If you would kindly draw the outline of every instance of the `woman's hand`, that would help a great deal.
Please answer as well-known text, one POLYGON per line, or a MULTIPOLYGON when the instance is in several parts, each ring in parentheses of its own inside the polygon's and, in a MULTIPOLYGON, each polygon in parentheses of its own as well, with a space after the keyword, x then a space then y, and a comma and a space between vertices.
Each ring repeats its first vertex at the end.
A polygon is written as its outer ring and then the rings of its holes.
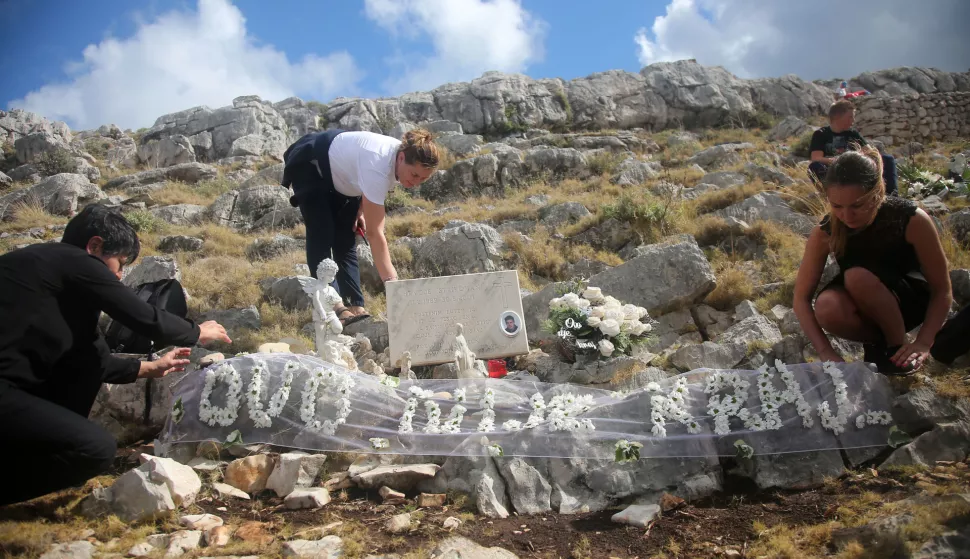
POLYGON ((139 372, 138 378, 161 378, 172 372, 184 371, 186 365, 191 362, 187 358, 192 350, 188 348, 176 348, 161 357, 160 359, 150 362, 142 362, 139 372))
POLYGON ((903 345, 891 358, 892 363, 899 367, 906 367, 911 364, 914 368, 919 368, 925 361, 929 353, 930 345, 920 342, 918 339, 912 343, 903 345))
POLYGON ((366 237, 366 224, 365 219, 362 213, 358 215, 358 216, 354 226, 354 230, 355 232, 359 229, 362 235, 366 237))
POLYGON ((825 362, 845 362, 842 356, 833 350, 829 350, 820 353, 819 355, 820 361, 825 362))
POLYGON ((200 329, 200 334, 198 344, 202 345, 214 341, 221 341, 227 343, 231 343, 231 340, 228 336, 224 327, 215 321, 208 321, 199 325, 200 329))

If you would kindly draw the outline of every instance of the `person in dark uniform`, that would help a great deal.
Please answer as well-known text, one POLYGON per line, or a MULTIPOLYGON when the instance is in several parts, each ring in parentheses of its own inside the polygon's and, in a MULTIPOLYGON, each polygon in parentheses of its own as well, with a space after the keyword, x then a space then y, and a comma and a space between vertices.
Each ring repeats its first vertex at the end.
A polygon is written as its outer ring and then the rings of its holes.
POLYGON ((224 328, 213 320, 199 325, 149 305, 120 281, 124 267, 134 261, 140 249, 136 233, 124 217, 100 205, 89 205, 66 225, 62 242, 36 244, 0 256, 0 394, 0 447, 9 458, 4 465, 10 483, 0 484, 0 505, 23 501, 81 483, 110 468, 115 456, 116 442, 105 430, 86 418, 103 383, 128 384, 140 378, 155 378, 184 369, 190 349, 178 347, 151 363, 112 355, 96 324, 102 311, 137 333, 166 344, 186 346, 218 340, 230 342, 224 328))

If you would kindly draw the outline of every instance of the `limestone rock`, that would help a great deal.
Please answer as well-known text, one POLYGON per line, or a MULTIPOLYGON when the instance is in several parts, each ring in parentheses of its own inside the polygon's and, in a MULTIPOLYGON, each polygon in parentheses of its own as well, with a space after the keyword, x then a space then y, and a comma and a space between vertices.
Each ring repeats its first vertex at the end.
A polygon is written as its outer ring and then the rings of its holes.
POLYGON ((201 181, 213 179, 218 176, 218 169, 206 164, 196 162, 194 163, 184 163, 168 167, 150 170, 115 178, 105 182, 104 190, 124 190, 136 187, 154 184, 167 181, 176 181, 188 184, 195 184, 201 181))
POLYGON ((171 279, 181 280, 181 274, 177 262, 173 257, 167 256, 147 256, 142 259, 140 263, 136 264, 133 268, 129 269, 127 274, 123 278, 122 282, 130 287, 136 287, 148 283, 171 279))
POLYGON ((950 270, 950 275, 953 297, 956 302, 961 308, 970 304, 970 270, 962 269, 950 270))
POLYGON ((286 508, 291 510, 306 509, 316 509, 322 507, 330 502, 330 497, 329 492, 326 488, 320 487, 314 488, 296 489, 286 496, 284 500, 284 504, 286 508))
POLYGON ((616 523, 625 524, 638 527, 645 528, 655 519, 661 515, 661 507, 656 504, 650 504, 648 505, 630 505, 622 511, 613 515, 610 519, 616 523))
POLYGON ((40 559, 91 559, 97 549, 93 544, 87 541, 76 541, 52 545, 48 551, 40 555, 40 559))
POLYGON ((418 495, 417 504, 419 507, 426 508, 443 507, 445 504, 447 496, 444 494, 432 494, 422 493, 418 495))
POLYGON ((181 235, 163 236, 159 241, 158 246, 158 250, 165 253, 186 252, 195 252, 201 250, 204 243, 203 239, 196 237, 181 235))
POLYGON ((209 514, 199 514, 197 515, 187 515, 180 517, 179 522, 181 525, 191 530, 200 530, 204 532, 216 527, 223 526, 224 522, 222 518, 209 514))
POLYGON ((245 231, 255 228, 256 223, 262 223, 261 227, 265 227, 266 223, 261 221, 264 217, 273 216, 273 212, 286 212, 292 208, 289 201, 291 191, 279 185, 260 185, 229 191, 218 198, 208 207, 208 212, 212 220, 218 224, 245 231))
POLYGON ((148 463, 137 468, 130 470, 118 478, 110 488, 111 502, 111 510, 123 520, 130 522, 152 518, 172 510, 176 507, 169 489, 164 482, 152 481, 148 463))
POLYGON ((238 498, 246 500, 251 500, 250 496, 246 493, 226 483, 214 482, 212 486, 220 496, 221 498, 232 497, 238 498))
POLYGON ((105 197, 104 193, 95 185, 89 182, 88 178, 82 175, 69 173, 62 173, 45 178, 32 187, 14 191, 0 197, 0 222, 11 219, 16 207, 21 204, 34 204, 42 208, 50 214, 64 216, 72 216, 88 204, 99 201, 105 197))
POLYGON ((702 368, 725 369, 734 368, 746 355, 746 345, 741 343, 722 344, 706 341, 701 344, 685 346, 674 352, 670 357, 671 363, 681 371, 689 371, 702 368))
POLYGON ((250 261, 265 260, 269 260, 280 257, 291 252, 301 252, 305 250, 306 242, 282 234, 278 234, 269 239, 260 238, 255 240, 246 250, 247 257, 250 261))
POLYGON ((772 183, 783 186, 794 184, 795 181, 781 170, 777 168, 754 164, 749 162, 745 164, 744 169, 745 173, 753 177, 758 178, 767 183, 772 183))
POLYGON ((441 466, 434 464, 413 464, 409 465, 390 465, 377 467, 357 475, 350 474, 359 487, 367 489, 376 487, 385 486, 404 491, 411 489, 421 480, 433 478, 441 466))
POLYGON ((302 290, 309 282, 314 281, 312 277, 304 276, 290 276, 282 278, 270 278, 260 283, 265 300, 276 302, 287 310, 302 310, 311 308, 310 297, 302 290))
POLYGON ((409 513, 404 513, 391 517, 385 524, 385 529, 392 534, 400 534, 406 532, 410 529, 411 517, 409 513))
POLYGON ((547 206, 539 210, 538 216, 540 221, 546 226, 554 229, 563 225, 577 222, 591 214, 587 208, 578 202, 567 202, 563 203, 547 206))
POLYGON ((298 487, 311 487, 327 459, 325 454, 312 455, 300 452, 280 453, 275 466, 266 483, 266 488, 271 490, 281 497, 288 495, 298 487))
MULTIPOLYGON (((659 315, 666 311, 697 302, 714 289, 716 280, 709 263, 693 238, 687 235, 672 238, 669 242, 638 247, 634 258, 621 265, 592 276, 589 280, 589 285, 601 288, 603 292, 624 302, 645 307, 651 315, 659 315)), ((548 306, 542 314, 548 313, 548 306)))
POLYGON ((343 543, 340 537, 333 535, 328 535, 319 540, 292 540, 285 543, 282 550, 283 557, 290 557, 304 559, 337 559, 343 556, 343 543))
POLYGON ((244 308, 208 311, 199 316, 198 321, 202 322, 213 320, 224 326, 231 339, 243 330, 259 330, 261 327, 261 317, 258 308, 254 305, 244 308))
POLYGON ((190 204, 177 204, 173 205, 153 208, 148 212, 164 221, 173 225, 184 226, 198 224, 206 214, 206 206, 190 204))
POLYGON ((182 555, 199 547, 202 541, 203 533, 199 530, 178 531, 170 535, 169 543, 164 557, 177 557, 182 555))
POLYGON ((443 230, 429 236, 414 254, 413 266, 416 274, 427 277, 494 271, 501 269, 505 244, 500 234, 494 229, 486 225, 465 223, 458 227, 443 230))
POLYGON ((908 465, 933 466, 939 461, 962 461, 967 459, 970 454, 970 424, 966 421, 946 423, 938 425, 930 431, 922 434, 917 437, 910 443, 897 449, 888 457, 882 466, 904 466, 908 465))
POLYGON ((195 162, 196 158, 193 146, 189 139, 182 135, 175 135, 157 140, 150 141, 136 148, 139 161, 152 168, 168 167, 180 164, 195 162))
POLYGON ((718 171, 705 174, 698 182, 700 184, 709 184, 714 185, 720 189, 742 186, 748 182, 746 176, 740 173, 727 171, 718 171))
POLYGON ((191 467, 181 464, 169 458, 142 456, 148 459, 145 465, 152 481, 158 483, 164 483, 167 487, 175 504, 181 506, 186 507, 194 503, 201 488, 201 480, 191 467))
POLYGON ((512 503, 516 511, 522 514, 538 514, 550 511, 551 485, 536 468, 525 459, 516 457, 516 458, 499 460, 499 468, 506 483, 515 488, 510 493, 512 503))
POLYGON ((270 455, 259 454, 235 460, 228 465, 225 474, 225 482, 234 487, 250 494, 257 493, 265 489, 267 481, 276 463, 270 455))
POLYGON ((714 215, 725 217, 733 217, 744 221, 750 224, 758 220, 772 221, 786 226, 799 234, 808 235, 815 226, 815 222, 807 216, 794 211, 780 194, 775 192, 762 192, 722 210, 715 211, 714 215))
POLYGON ((397 491, 386 486, 382 486, 378 492, 382 500, 382 504, 389 505, 400 505, 404 503, 406 499, 406 497, 404 493, 397 491))
POLYGON ((517 555, 502 548, 496 547, 486 548, 470 540, 463 537, 453 536, 437 544, 435 548, 431 551, 430 557, 437 559, 457 558, 466 559, 518 559, 517 555))
POLYGON ((630 157, 621 162, 618 166, 616 172, 610 181, 620 186, 635 185, 639 185, 650 179, 658 177, 662 169, 662 164, 652 161, 643 161, 634 157, 630 157))
POLYGON ((749 143, 738 143, 734 144, 724 144, 705 149, 686 160, 688 164, 697 164, 707 170, 716 169, 739 162, 741 157, 737 152, 747 149, 754 149, 754 145, 749 143))
POLYGON ((228 545, 231 534, 228 526, 216 526, 205 531, 204 537, 207 547, 220 547, 228 545))
POLYGON ((768 139, 772 141, 783 141, 793 137, 800 137, 813 130, 806 122, 796 116, 788 116, 775 125, 768 134, 768 139))
POLYGON ((949 214, 945 219, 946 224, 952 231, 955 238, 961 242, 966 242, 970 241, 970 209, 965 209, 949 214))

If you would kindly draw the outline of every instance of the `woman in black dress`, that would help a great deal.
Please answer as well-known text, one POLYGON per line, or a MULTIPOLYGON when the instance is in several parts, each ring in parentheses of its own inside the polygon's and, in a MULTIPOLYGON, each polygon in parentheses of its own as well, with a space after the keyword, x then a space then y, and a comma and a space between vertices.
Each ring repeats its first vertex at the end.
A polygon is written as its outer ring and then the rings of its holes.
POLYGON ((874 148, 866 147, 840 155, 828 171, 823 185, 831 210, 809 237, 795 286, 794 310, 804 331, 824 361, 843 361, 824 334, 823 329, 839 337, 864 343, 866 361, 874 363, 883 374, 907 374, 921 366, 946 318, 951 304, 951 289, 946 260, 935 225, 930 217, 913 202, 900 197, 886 197, 880 156, 874 148), (834 255, 840 267, 840 274, 822 289, 811 305, 829 253, 834 255), (914 342, 906 344, 906 333, 922 325, 914 342))

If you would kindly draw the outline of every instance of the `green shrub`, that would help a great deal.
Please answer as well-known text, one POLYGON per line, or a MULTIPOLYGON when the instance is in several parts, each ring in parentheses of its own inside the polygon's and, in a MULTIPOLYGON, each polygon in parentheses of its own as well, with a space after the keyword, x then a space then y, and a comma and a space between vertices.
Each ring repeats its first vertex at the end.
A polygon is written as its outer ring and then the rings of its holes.
POLYGON ((621 162, 626 159, 627 155, 615 153, 608 151, 603 151, 587 157, 587 165, 593 175, 598 176, 605 174, 610 175, 614 173, 621 162))
POLYGON ((111 142, 102 137, 93 137, 85 140, 84 143, 84 148, 86 152, 98 159, 102 160, 106 158, 108 150, 111 148, 111 142))
POLYGON ((812 136, 814 132, 807 132, 791 145, 791 153, 796 156, 806 158, 810 157, 810 148, 812 136))
POLYGON ((63 148, 56 148, 44 153, 35 160, 33 164, 40 172, 43 176, 50 176, 62 173, 73 173, 77 171, 78 165, 73 154, 63 148))
POLYGON ((163 221, 159 218, 147 210, 138 209, 127 212, 123 215, 138 233, 150 233, 158 231, 162 227, 163 221))

